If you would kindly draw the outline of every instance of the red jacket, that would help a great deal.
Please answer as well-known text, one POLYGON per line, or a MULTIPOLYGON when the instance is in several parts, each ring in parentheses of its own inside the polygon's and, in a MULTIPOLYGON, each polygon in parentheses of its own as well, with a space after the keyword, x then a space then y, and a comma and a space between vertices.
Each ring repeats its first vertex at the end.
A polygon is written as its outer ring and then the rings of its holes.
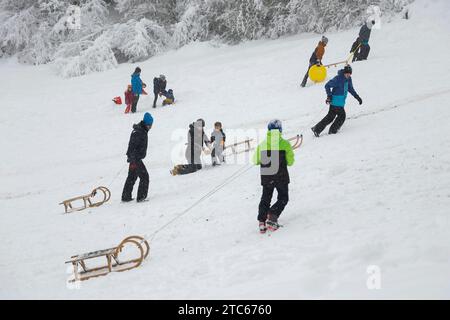
POLYGON ((134 103, 133 102, 134 96, 132 91, 128 91, 128 89, 125 93, 125 103, 126 105, 130 105, 134 103))

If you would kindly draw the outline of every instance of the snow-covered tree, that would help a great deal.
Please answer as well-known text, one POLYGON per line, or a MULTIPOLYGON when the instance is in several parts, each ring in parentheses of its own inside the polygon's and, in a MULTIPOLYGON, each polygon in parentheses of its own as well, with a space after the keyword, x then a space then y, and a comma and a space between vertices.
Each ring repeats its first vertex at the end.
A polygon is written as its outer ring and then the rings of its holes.
POLYGON ((174 26, 172 36, 172 41, 175 47, 180 47, 194 41, 199 41, 206 40, 208 37, 208 20, 204 13, 204 4, 205 3, 193 0, 182 3, 178 3, 177 11, 179 15, 178 22, 174 26))
POLYGON ((315 32, 319 33, 359 26, 371 16, 370 6, 378 6, 386 20, 401 12, 412 0, 155 0, 0 0, 0 57, 17 56, 22 63, 38 64, 54 62, 63 76, 74 76, 115 67, 117 63, 141 61, 169 48, 177 48, 194 41, 218 40, 230 43, 263 38, 273 38, 303 32, 315 32))

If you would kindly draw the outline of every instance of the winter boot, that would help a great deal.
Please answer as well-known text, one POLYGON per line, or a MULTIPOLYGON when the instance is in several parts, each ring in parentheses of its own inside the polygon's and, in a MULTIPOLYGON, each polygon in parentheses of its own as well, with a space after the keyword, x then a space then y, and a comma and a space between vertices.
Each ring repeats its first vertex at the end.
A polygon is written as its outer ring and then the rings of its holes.
POLYGON ((276 215, 272 214, 268 214, 268 218, 266 222, 268 231, 272 232, 276 231, 280 227, 277 221, 278 221, 278 217, 276 215))
POLYGON ((179 170, 179 166, 175 166, 172 170, 170 170, 171 175, 175 176, 176 175, 177 175, 179 170))
POLYGON ((315 131, 315 127, 312 127, 311 129, 315 136, 318 137, 321 135, 319 133, 315 131))
POLYGON ((266 223, 264 222, 259 222, 259 231, 261 234, 265 234, 267 230, 266 223))

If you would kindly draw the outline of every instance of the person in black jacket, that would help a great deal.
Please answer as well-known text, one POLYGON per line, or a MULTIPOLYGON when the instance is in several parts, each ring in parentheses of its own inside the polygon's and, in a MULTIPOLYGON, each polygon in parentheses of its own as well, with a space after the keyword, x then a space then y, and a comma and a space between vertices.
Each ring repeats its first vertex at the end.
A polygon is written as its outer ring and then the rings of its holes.
POLYGON ((164 75, 160 75, 159 78, 154 77, 154 97, 153 108, 156 108, 156 105, 158 97, 159 96, 163 93, 164 93, 166 89, 167 83, 166 77, 164 75))
POLYGON ((370 50, 369 42, 371 34, 371 31, 376 22, 372 20, 366 22, 360 29, 358 37, 351 47, 351 52, 354 53, 353 62, 356 61, 367 60, 370 50))
POLYGON ((209 147, 211 143, 204 131, 205 123, 204 119, 198 119, 197 121, 189 125, 188 138, 187 149, 186 147, 185 156, 188 163, 187 165, 179 165, 175 166, 173 170, 171 170, 171 175, 180 175, 189 174, 197 171, 202 169, 201 156, 203 150, 205 145, 209 147))
POLYGON ((133 200, 132 193, 134 185, 138 177, 140 179, 137 196, 137 202, 142 202, 147 198, 149 183, 149 176, 145 166, 142 160, 146 157, 148 141, 148 132, 151 128, 153 123, 153 118, 149 113, 145 113, 143 121, 133 126, 133 130, 131 134, 127 152, 127 161, 129 164, 129 170, 127 179, 125 183, 122 195, 122 202, 129 202, 133 200))

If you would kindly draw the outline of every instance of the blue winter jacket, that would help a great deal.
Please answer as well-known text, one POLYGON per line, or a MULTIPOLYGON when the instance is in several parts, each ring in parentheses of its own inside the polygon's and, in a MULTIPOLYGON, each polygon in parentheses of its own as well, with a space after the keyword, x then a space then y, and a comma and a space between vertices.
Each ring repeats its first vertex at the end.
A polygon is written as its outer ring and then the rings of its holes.
POLYGON ((131 75, 132 92, 135 94, 142 94, 142 81, 140 78, 140 74, 136 73, 135 73, 131 75))
POLYGON ((343 70, 340 70, 337 76, 328 82, 325 86, 327 96, 332 96, 331 105, 337 107, 344 107, 347 96, 349 91, 357 99, 358 95, 354 89, 353 86, 351 77, 347 80, 344 75, 343 70))

